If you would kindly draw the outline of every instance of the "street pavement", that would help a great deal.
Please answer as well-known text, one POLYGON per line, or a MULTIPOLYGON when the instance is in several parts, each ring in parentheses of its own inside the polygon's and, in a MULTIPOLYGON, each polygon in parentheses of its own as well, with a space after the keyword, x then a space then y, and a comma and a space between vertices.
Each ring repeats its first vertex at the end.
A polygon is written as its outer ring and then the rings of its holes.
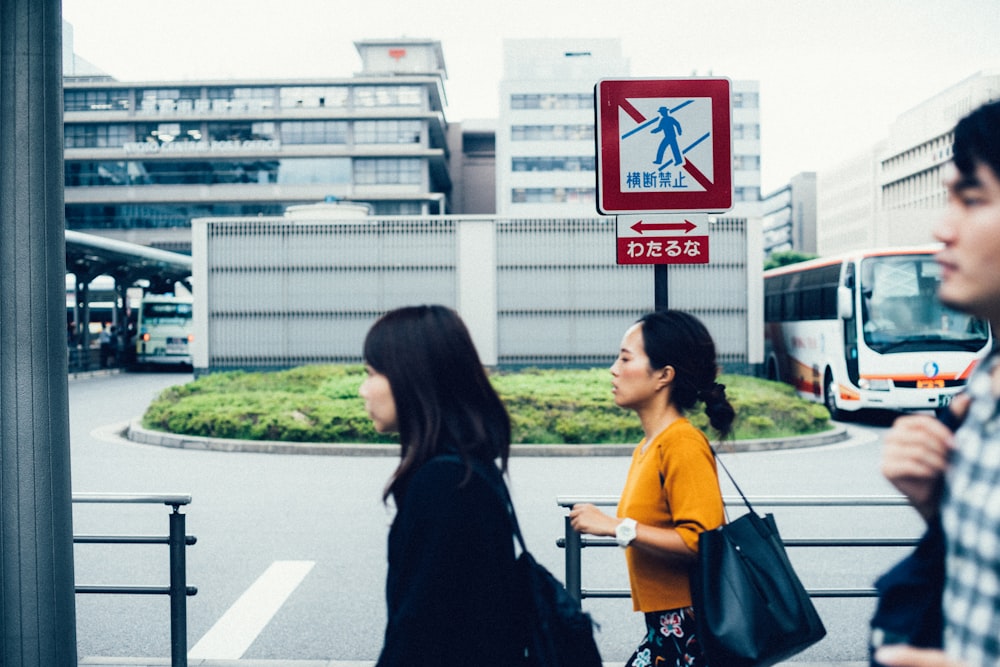
MULTIPOLYGON (((94 409, 94 397, 103 391, 102 378, 82 382, 77 392, 71 383, 71 397, 90 396, 76 402, 73 415, 85 414, 74 430, 74 490, 109 490, 125 482, 157 488, 152 482, 171 483, 169 468, 180 460, 184 466, 182 490, 195 492, 189 525, 197 524, 199 561, 190 561, 189 583, 200 586, 189 624, 192 640, 200 636, 241 592, 213 569, 229 550, 240 528, 227 525, 260 512, 259 521, 268 521, 266 502, 248 508, 246 492, 258 478, 269 487, 282 488, 285 479, 301 479, 310 468, 323 469, 313 486, 304 481, 296 496, 318 505, 344 502, 342 496, 321 497, 321 487, 341 485, 340 494, 350 493, 345 482, 359 478, 360 488, 379 488, 392 459, 347 456, 336 468, 351 468, 336 479, 329 477, 335 470, 310 456, 252 453, 184 453, 163 442, 158 446, 123 444, 121 438, 107 438, 106 426, 114 413, 115 429, 142 410, 126 407, 104 412, 94 409), (233 478, 243 486, 224 487, 233 478), (217 514, 222 524, 209 523, 217 514), (88 430, 87 436, 80 435, 76 428, 88 430), (251 476, 259 467, 262 477, 251 476)), ((729 467, 752 494, 869 493, 877 476, 855 473, 871 467, 871 446, 878 436, 852 427, 847 430, 848 439, 837 444, 782 452, 743 453, 725 457, 729 467)), ((557 574, 561 573, 561 552, 552 547, 552 499, 561 492, 616 491, 628 460, 605 451, 601 457, 523 457, 511 460, 513 488, 531 550, 557 574)), ((326 624, 301 636, 316 645, 306 648, 301 640, 293 651, 282 649, 282 635, 302 631, 302 625, 285 619, 273 633, 237 659, 188 659, 191 667, 369 667, 371 660, 286 659, 328 655, 331 638, 322 627, 337 628, 343 636, 334 646, 345 640, 361 646, 336 649, 344 657, 374 657, 381 628, 367 627, 355 634, 350 623, 378 615, 359 607, 342 618, 322 619, 326 624)), ((78 616, 82 634, 80 664, 89 667, 158 667, 171 664, 169 659, 145 647, 134 653, 119 650, 133 642, 121 619, 110 617, 101 624, 78 616), (95 641, 88 636, 102 627, 115 628, 106 641, 95 641)), ((868 612, 863 604, 838 619, 839 610, 821 611, 830 631, 825 650, 811 649, 786 665, 798 667, 820 665, 861 666, 864 627, 868 612)), ((627 601, 592 600, 585 605, 601 617, 602 654, 616 658, 606 664, 621 664, 632 644, 635 620, 623 612, 627 601)), ((382 582, 379 576, 370 577, 364 592, 346 593, 320 579, 317 566, 306 600, 311 604, 315 598, 328 600, 333 593, 379 608, 382 582)), ((131 400, 147 401, 158 389, 137 391, 139 378, 119 378, 123 382, 106 384, 130 395, 131 400)), ((340 559, 346 558, 341 544, 320 542, 304 545, 310 558, 340 547, 340 559)), ((615 559, 610 567, 587 566, 586 583, 621 569, 615 559)), ((804 569, 851 570, 855 564, 805 562, 804 569)), ((190 376, 149 378, 151 387, 186 382, 190 376)), ((384 547, 380 536, 364 559, 382 561, 384 547)), ((284 510, 293 523, 303 522, 302 509, 289 507, 284 510)), ((361 497, 346 514, 355 514, 372 502, 361 497)), ((324 514, 325 532, 338 533, 338 527, 324 514)), ((308 613, 308 606, 301 601, 287 613, 308 613)), ((239 570, 248 564, 229 560, 227 570, 239 570)), ((245 553, 270 563, 271 553, 245 553)), ((310 533, 306 539, 326 539, 310 533)), ((201 442, 196 449, 210 449, 201 442)), ((288 539, 283 533, 275 541, 288 539)), ((335 585, 346 585, 341 577, 335 585)))

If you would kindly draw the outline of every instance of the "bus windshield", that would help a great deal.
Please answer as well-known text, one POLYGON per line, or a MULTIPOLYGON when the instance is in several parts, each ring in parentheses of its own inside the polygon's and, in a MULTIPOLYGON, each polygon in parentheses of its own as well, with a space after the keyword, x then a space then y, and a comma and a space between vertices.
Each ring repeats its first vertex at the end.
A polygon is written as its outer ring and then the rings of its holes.
POLYGON ((988 325, 982 320, 956 311, 941 304, 935 295, 941 279, 940 267, 931 255, 903 255, 866 258, 861 264, 862 323, 865 343, 874 351, 882 353, 948 350, 978 351, 987 343, 989 335, 988 325))
POLYGON ((189 303, 169 303, 147 302, 142 305, 142 317, 145 323, 152 325, 161 325, 174 324, 183 325, 192 319, 192 305, 189 303))

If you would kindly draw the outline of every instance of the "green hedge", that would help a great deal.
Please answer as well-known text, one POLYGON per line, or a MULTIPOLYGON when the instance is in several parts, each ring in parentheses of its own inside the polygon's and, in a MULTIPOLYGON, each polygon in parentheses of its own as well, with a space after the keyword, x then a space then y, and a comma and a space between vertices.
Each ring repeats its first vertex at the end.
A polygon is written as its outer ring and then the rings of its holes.
MULTIPOLYGON (((394 443, 394 437, 375 433, 357 391, 365 375, 361 365, 316 365, 269 373, 230 372, 207 375, 186 384, 167 389, 152 402, 141 421, 146 428, 181 434, 223 438, 322 443, 394 443)), ((617 407, 613 402, 608 369, 566 370, 528 370, 492 374, 491 380, 511 413, 514 443, 634 443, 643 436, 634 413, 617 407)), ((727 375, 720 377, 737 412, 735 431, 737 440, 816 433, 831 428, 825 407, 799 399, 788 385, 743 376, 727 375)), ((689 417, 709 433, 706 417, 699 404, 689 417)))

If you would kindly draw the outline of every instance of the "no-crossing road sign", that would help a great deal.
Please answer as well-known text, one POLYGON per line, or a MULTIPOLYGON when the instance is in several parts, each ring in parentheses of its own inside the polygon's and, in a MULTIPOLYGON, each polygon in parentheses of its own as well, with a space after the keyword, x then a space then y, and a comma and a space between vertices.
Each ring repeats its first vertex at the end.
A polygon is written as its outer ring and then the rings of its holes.
POLYGON ((634 79, 600 80, 595 87, 598 153, 597 168, 597 209, 602 214, 685 211, 722 212, 732 208, 731 81, 725 78, 683 78, 679 79, 634 79))

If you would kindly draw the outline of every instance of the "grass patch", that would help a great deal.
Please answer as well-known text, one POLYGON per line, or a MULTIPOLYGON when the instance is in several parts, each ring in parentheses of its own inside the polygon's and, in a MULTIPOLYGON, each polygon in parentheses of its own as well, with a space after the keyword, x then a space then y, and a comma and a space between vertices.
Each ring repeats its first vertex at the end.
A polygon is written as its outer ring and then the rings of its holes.
MULTIPOLYGON (((145 428, 180 434, 221 438, 319 443, 394 443, 394 437, 376 433, 357 393, 365 373, 360 365, 311 365, 278 372, 260 373, 231 372, 206 375, 186 384, 168 388, 150 404, 141 422, 145 428)), ((574 444, 635 443, 643 436, 636 415, 613 404, 608 369, 558 370, 528 370, 494 373, 490 378, 511 414, 514 443, 550 444, 574 444)), ((789 385, 744 376, 726 375, 720 377, 737 412, 735 435, 738 440, 801 435, 829 430, 830 425, 825 407, 799 399, 789 385)), ((701 404, 688 417, 712 437, 701 404)))

